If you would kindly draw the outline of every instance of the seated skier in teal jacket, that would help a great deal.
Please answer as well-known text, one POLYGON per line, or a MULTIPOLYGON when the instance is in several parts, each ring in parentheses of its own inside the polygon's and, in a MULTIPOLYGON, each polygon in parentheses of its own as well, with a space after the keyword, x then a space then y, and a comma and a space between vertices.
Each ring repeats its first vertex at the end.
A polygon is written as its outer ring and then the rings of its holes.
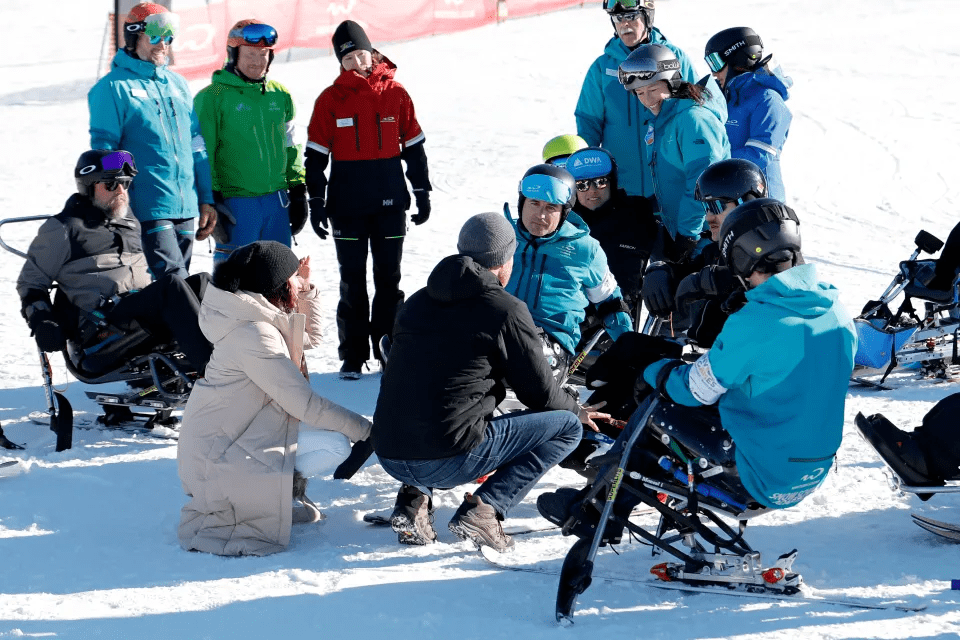
POLYGON ((845 398, 856 349, 856 335, 850 314, 839 301, 837 288, 818 281, 814 265, 804 264, 800 250, 799 222, 793 210, 775 199, 763 198, 743 203, 730 213, 721 227, 719 242, 723 259, 746 287, 745 304, 729 317, 711 349, 690 365, 678 360, 661 360, 645 368, 644 379, 675 403, 692 407, 716 405, 722 427, 733 439, 737 472, 745 489, 757 502, 769 508, 792 507, 814 491, 825 480, 841 442, 845 398))
POLYGON ((533 167, 526 172, 519 188, 520 220, 513 220, 505 204, 505 215, 515 225, 518 242, 514 257, 513 272, 506 287, 506 291, 526 303, 535 322, 563 351, 555 369, 566 363, 573 354, 580 337, 580 324, 583 320, 588 302, 596 305, 604 326, 611 338, 615 339, 633 328, 621 291, 608 267, 607 259, 598 241, 590 236, 588 226, 571 209, 576 200, 575 180, 567 171, 553 165, 541 164, 533 167))

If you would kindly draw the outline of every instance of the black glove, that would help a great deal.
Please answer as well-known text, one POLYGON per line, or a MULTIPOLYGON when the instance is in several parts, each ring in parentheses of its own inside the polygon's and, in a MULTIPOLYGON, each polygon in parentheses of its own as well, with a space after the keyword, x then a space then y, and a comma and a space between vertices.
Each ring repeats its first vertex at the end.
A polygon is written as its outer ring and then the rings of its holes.
POLYGON ((308 209, 306 187, 304 184, 292 185, 288 190, 288 200, 289 202, 288 213, 292 235, 295 236, 302 231, 306 223, 308 216, 308 209))
POLYGON ((325 206, 325 202, 323 198, 318 198, 314 197, 309 200, 310 215, 311 225, 318 236, 322 239, 326 239, 329 234, 328 230, 328 217, 325 206))
POLYGON ((641 295, 649 311, 653 315, 661 317, 667 316, 675 309, 672 289, 673 279, 672 269, 667 263, 659 262, 650 265, 644 273, 641 295))
POLYGON ((673 246, 671 251, 674 262, 681 262, 687 259, 694 250, 699 242, 699 237, 690 237, 679 234, 677 234, 673 241, 673 246))
POLYGON ((356 442, 352 447, 350 455, 338 467, 334 472, 333 479, 350 479, 364 464, 373 453, 374 449, 372 443, 372 439, 368 437, 366 440, 356 442))
POLYGON ((412 216, 411 217, 411 221, 416 225, 421 225, 429 219, 431 208, 429 195, 429 191, 420 190, 414 192, 418 213, 412 216))
POLYGON ((737 289, 724 301, 721 307, 723 312, 729 315, 738 311, 747 303, 746 292, 741 289, 737 289))
POLYGON ((48 309, 36 309, 29 315, 28 324, 39 348, 45 352, 53 352, 63 350, 66 344, 66 338, 64 332, 57 322, 52 311, 48 309))

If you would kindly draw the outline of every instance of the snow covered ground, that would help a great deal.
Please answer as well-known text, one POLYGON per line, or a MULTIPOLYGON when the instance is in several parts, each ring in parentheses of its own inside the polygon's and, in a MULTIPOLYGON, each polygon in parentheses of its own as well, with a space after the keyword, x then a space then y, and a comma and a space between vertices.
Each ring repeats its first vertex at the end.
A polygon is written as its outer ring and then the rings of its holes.
MULTIPOLYGON (((22 260, 0 251, 0 421, 9 438, 27 445, 25 452, 0 452, 0 460, 20 459, 26 472, 0 481, 0 637, 155 638, 371 637, 375 634, 433 637, 594 638, 600 635, 653 638, 912 638, 955 637, 960 630, 960 592, 950 590, 950 580, 960 578, 960 548, 913 526, 910 511, 960 523, 958 499, 943 496, 926 503, 889 491, 880 460, 855 432, 854 415, 882 412, 900 425, 915 426, 935 401, 959 389, 898 374, 893 392, 850 389, 838 467, 818 493, 794 509, 758 518, 750 527, 751 541, 769 560, 795 547, 801 551, 796 566, 815 595, 928 606, 924 612, 911 614, 673 593, 599 579, 582 598, 576 626, 560 632, 552 621, 556 578, 493 570, 446 530, 462 492, 439 492, 438 530, 442 543, 424 548, 400 547, 391 531, 362 524, 363 513, 390 509, 397 484, 373 463, 349 482, 313 480, 309 493, 329 515, 325 527, 297 527, 288 551, 266 558, 229 559, 181 551, 174 534, 183 497, 176 473, 174 440, 77 431, 73 450, 55 454, 53 434, 28 422, 27 414, 45 407, 35 349, 22 320, 13 286, 22 260)), ((660 0, 656 24, 706 71, 700 55, 706 39, 720 29, 745 23, 757 30, 794 80, 792 129, 783 162, 789 201, 801 218, 806 254, 854 312, 884 289, 921 227, 944 239, 957 220, 960 201, 960 95, 955 86, 960 5, 954 0, 736 0, 660 0)), ((452 35, 384 46, 417 103, 435 188, 431 221, 409 231, 402 284, 409 293, 424 285, 435 262, 454 251, 457 231, 465 217, 516 201, 516 182, 550 136, 575 131, 573 112, 583 74, 612 32, 607 19, 591 0, 586 7, 452 35)), ((57 213, 73 187, 74 160, 88 144, 86 90, 92 82, 109 3, 103 0, 56 3, 4 0, 0 15, 7 25, 0 106, 0 216, 57 213)), ((327 345, 309 357, 316 390, 370 417, 376 404, 378 374, 354 383, 338 382, 333 314, 338 283, 333 246, 307 231, 299 237, 298 255, 311 255, 326 304, 327 345)), ((275 64, 271 75, 287 85, 298 100, 300 134, 303 138, 316 95, 336 77, 335 58, 275 64)), ((571 541, 553 532, 521 537, 512 562, 557 567, 571 541)), ((600 554, 597 573, 644 577, 654 561, 640 545, 624 545, 624 555, 600 554)), ((510 525, 543 525, 533 503, 538 490, 579 483, 576 475, 558 469, 513 513, 510 525)), ((25 249, 37 226, 25 224, 0 229, 6 242, 25 249)), ((90 416, 97 409, 76 381, 64 391, 78 412, 90 416)), ((211 269, 208 247, 198 245, 194 271, 211 269)), ((54 379, 66 385, 67 376, 57 356, 54 379)))

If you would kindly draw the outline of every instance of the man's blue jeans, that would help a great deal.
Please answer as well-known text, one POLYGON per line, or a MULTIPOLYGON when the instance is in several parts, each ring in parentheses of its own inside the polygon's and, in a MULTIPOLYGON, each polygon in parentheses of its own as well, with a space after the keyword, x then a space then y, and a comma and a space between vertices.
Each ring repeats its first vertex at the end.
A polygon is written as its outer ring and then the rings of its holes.
POLYGON ((577 446, 582 436, 582 428, 577 416, 569 411, 558 410, 543 412, 518 412, 494 418, 487 425, 483 441, 470 451, 450 458, 434 460, 406 460, 380 459, 381 466, 391 476, 431 496, 434 488, 449 489, 471 482, 495 470, 494 474, 484 482, 474 494, 504 517, 512 507, 520 502, 548 470, 562 460, 577 446))

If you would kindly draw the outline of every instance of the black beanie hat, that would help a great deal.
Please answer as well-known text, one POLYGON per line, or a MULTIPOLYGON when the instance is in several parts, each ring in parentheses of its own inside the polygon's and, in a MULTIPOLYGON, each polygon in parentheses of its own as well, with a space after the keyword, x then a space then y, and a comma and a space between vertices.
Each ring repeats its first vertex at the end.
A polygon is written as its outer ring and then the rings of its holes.
POLYGON ((373 48, 369 39, 361 26, 357 23, 350 20, 346 20, 337 27, 332 38, 334 52, 341 63, 344 56, 356 50, 363 50, 372 52, 373 48))
POLYGON ((214 286, 225 291, 233 293, 240 290, 267 295, 279 289, 299 268, 299 260, 289 247, 277 241, 256 241, 234 250, 227 259, 215 268, 212 279, 214 286))

